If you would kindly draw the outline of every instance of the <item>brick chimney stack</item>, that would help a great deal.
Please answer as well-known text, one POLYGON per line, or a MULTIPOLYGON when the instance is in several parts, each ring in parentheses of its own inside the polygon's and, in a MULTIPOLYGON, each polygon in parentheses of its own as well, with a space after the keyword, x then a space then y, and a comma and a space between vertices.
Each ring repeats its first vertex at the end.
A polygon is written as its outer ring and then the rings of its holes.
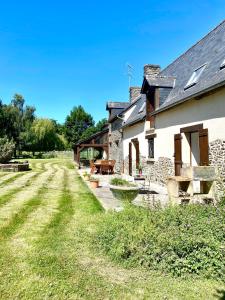
POLYGON ((130 97, 130 103, 132 103, 141 93, 141 87, 130 87, 129 91, 130 97))
POLYGON ((144 64, 144 76, 148 75, 149 76, 153 76, 153 77, 158 75, 161 69, 159 65, 150 64, 146 64, 145 66, 144 64))

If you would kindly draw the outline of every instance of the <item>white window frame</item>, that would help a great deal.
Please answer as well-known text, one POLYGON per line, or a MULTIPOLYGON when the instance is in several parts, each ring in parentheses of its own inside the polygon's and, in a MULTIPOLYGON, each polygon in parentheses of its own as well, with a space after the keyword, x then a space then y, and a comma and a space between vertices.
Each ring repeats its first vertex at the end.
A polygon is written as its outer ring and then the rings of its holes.
POLYGON ((139 112, 137 113, 139 113, 143 112, 146 104, 146 102, 144 102, 139 110, 139 112))
POLYGON ((206 64, 205 64, 201 66, 196 69, 195 70, 192 74, 186 85, 184 89, 187 89, 195 85, 198 81, 204 70, 206 66, 206 64), (197 75, 197 70, 198 72, 200 69, 200 71, 197 75))
POLYGON ((220 69, 224 69, 225 67, 225 59, 224 59, 220 66, 220 69))

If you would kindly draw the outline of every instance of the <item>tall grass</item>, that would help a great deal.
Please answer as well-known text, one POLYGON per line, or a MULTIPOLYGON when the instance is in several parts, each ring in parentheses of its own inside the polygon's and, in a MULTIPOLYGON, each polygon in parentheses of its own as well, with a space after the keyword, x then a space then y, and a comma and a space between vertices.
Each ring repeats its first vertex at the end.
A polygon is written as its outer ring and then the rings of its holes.
POLYGON ((97 232, 94 237, 95 244, 115 261, 122 263, 128 266, 144 266, 149 269, 159 270, 163 272, 171 273, 176 276, 185 276, 188 274, 194 274, 203 277, 220 279, 225 280, 225 211, 224 207, 217 208, 209 206, 191 205, 185 206, 169 207, 164 210, 158 209, 148 211, 140 208, 136 208, 129 206, 123 211, 119 213, 112 213, 104 216, 99 222, 97 232))

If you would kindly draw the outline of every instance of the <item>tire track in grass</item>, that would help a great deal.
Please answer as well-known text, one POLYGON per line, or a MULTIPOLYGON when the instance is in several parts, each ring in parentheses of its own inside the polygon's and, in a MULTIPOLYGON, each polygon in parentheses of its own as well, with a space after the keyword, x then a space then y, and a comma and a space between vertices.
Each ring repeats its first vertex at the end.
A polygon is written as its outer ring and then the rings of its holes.
POLYGON ((2 206, 10 200, 16 193, 20 192, 22 188, 26 188, 30 186, 37 177, 45 171, 49 169, 49 164, 46 165, 48 165, 46 169, 44 167, 42 172, 34 172, 30 171, 28 178, 27 177, 25 181, 23 177, 23 180, 19 182, 17 180, 14 185, 13 187, 13 183, 7 187, 9 188, 7 190, 5 187, 5 193, 2 192, 2 195, 0 192, 0 207, 2 206))
POLYGON ((3 177, 0 182, 0 187, 4 186, 5 185, 15 181, 18 178, 26 174, 28 172, 17 172, 19 173, 14 173, 8 174, 3 177))
POLYGON ((4 187, 0 187, 0 197, 4 196, 6 194, 10 192, 8 191, 14 190, 12 189, 18 188, 26 184, 26 182, 32 178, 38 172, 28 172, 17 178, 13 181, 8 184, 3 186, 4 187))
POLYGON ((25 203, 21 209, 15 213, 13 215, 6 224, 5 224, 1 227, 0 228, 0 240, 8 238, 16 231, 18 227, 19 227, 26 222, 26 220, 30 213, 32 213, 37 207, 41 205, 43 198, 45 194, 48 190, 48 185, 51 184, 51 183, 55 176, 55 171, 54 171, 50 173, 49 172, 48 176, 44 182, 38 189, 36 193, 36 195, 31 198, 25 203))
POLYGON ((42 196, 42 204, 38 209, 31 213, 22 227, 12 239, 12 245, 20 244, 20 248, 23 245, 31 245, 34 240, 38 238, 38 236, 51 221, 55 213, 57 213, 59 199, 62 195, 64 170, 59 168, 58 168, 51 181, 48 185, 46 192, 42 196))
POLYGON ((58 246, 63 239, 65 238, 64 233, 64 229, 70 221, 70 220, 74 213, 73 203, 73 199, 70 192, 68 188, 68 173, 64 168, 63 173, 64 171, 62 186, 62 190, 61 195, 58 200, 58 207, 56 211, 51 220, 43 230, 41 234, 35 243, 33 251, 33 257, 30 262, 36 270, 36 267, 44 275, 46 270, 48 274, 48 268, 52 268, 56 267, 57 269, 55 270, 58 274, 59 270, 57 264, 57 255, 53 258, 52 254, 58 246), (51 263, 52 258, 55 259, 55 262, 51 263), (35 256, 34 254, 38 254, 35 256))
MULTIPOLYGON (((29 200, 34 198, 38 193, 41 188, 45 187, 49 177, 51 177, 55 172, 54 168, 50 165, 49 167, 48 165, 48 171, 40 173, 39 172, 40 175, 34 180, 30 182, 28 187, 24 189, 21 188, 20 191, 15 194, 5 205, 0 208, 0 228, 10 222, 11 218, 20 210, 22 206, 28 202, 29 200)), ((34 201, 34 206, 36 202, 34 201)))
POLYGON ((44 172, 45 168, 42 168, 43 171, 41 172, 35 172, 29 171, 31 172, 30 175, 25 183, 23 181, 21 185, 19 185, 17 181, 16 183, 16 187, 12 188, 12 190, 9 186, 8 192, 2 195, 0 195, 0 207, 4 205, 6 203, 13 198, 14 195, 21 191, 21 188, 26 188, 30 186, 33 182, 40 174, 44 172))

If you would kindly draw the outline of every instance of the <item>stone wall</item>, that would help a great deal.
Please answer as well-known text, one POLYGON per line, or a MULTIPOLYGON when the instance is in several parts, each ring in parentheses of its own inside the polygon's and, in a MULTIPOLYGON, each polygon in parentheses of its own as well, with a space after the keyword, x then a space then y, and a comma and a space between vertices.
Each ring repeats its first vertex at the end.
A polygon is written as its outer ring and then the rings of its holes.
POLYGON ((217 139, 209 144, 209 157, 210 165, 215 166, 217 170, 218 179, 216 183, 216 187, 218 195, 218 196, 222 196, 224 195, 225 187, 225 140, 223 140, 217 139))
POLYGON ((110 124, 110 128, 109 133, 110 134, 109 139, 109 159, 117 161, 116 162, 114 170, 117 173, 122 173, 123 169, 123 155, 122 138, 122 134, 120 130, 122 121, 123 120, 117 119, 110 124))
MULTIPOLYGON (((145 174, 150 178, 152 182, 156 182, 162 185, 166 185, 166 180, 168 176, 174 176, 174 164, 172 160, 168 158, 164 157, 160 157, 157 161, 155 161, 151 159, 146 160, 145 156, 140 158, 143 172, 143 174, 145 174)), ((124 168, 125 174, 129 174, 129 160, 127 156, 124 164, 124 168)), ((134 159, 132 162, 132 168, 133 174, 136 174, 136 162, 134 159)))

